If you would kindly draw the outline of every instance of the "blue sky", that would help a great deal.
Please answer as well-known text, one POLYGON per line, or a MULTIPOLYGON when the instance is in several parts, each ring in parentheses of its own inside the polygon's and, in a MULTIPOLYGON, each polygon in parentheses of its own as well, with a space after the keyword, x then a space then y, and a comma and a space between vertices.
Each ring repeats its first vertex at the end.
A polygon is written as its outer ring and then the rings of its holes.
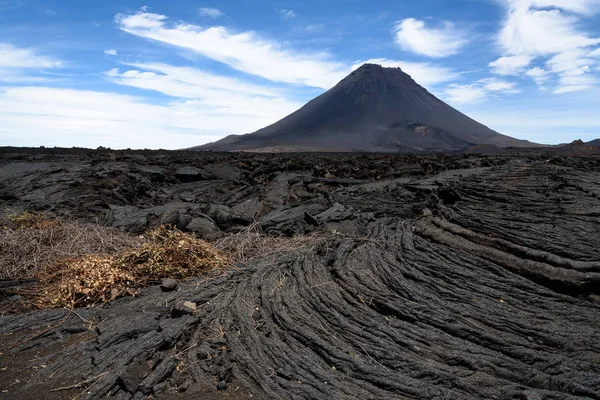
POLYGON ((145 1, 0 0, 0 145, 135 148, 181 148, 213 141, 227 135, 249 133, 276 121, 328 89, 365 61, 400 67, 424 87, 459 110, 502 133, 540 143, 557 143, 600 138, 600 0, 384 0, 369 2, 356 0, 306 1, 145 1))

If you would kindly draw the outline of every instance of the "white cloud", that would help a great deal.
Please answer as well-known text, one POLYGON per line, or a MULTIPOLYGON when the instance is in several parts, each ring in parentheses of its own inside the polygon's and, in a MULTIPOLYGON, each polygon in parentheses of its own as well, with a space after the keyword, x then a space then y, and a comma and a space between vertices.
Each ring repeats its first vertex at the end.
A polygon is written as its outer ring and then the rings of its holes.
MULTIPOLYGON (((556 7, 556 2, 564 6, 567 2, 555 0, 512 0, 510 4, 507 16, 499 35, 498 39, 505 52, 512 55, 550 55, 577 48, 595 45, 600 43, 600 38, 591 37, 577 27, 579 19, 575 16, 567 14, 556 8, 548 9, 549 8, 539 9, 532 7, 543 5, 543 7, 556 7)), ((583 6, 579 5, 577 9, 583 6)))
MULTIPOLYGON (((119 24, 121 29, 129 33, 128 29, 134 29, 138 31, 163 29, 164 21, 168 19, 167 16, 151 13, 147 13, 145 9, 141 9, 143 10, 135 14, 117 14, 115 17, 115 21, 119 24)), ((181 26, 185 28, 185 25, 181 26)))
POLYGON ((0 69, 0 83, 23 84, 35 84, 53 82, 59 80, 59 79, 43 76, 27 74, 27 72, 19 69, 0 69))
POLYGON ((600 37, 583 31, 580 26, 581 15, 590 16, 600 11, 600 3, 596 0, 503 0, 507 5, 507 17, 497 38, 506 55, 490 65, 494 72, 502 74, 524 74, 534 79, 539 86, 552 80, 557 83, 554 93, 563 93, 587 89, 599 81, 593 74, 598 65, 594 55, 599 51, 595 46, 600 45, 600 37), (525 70, 534 58, 546 61, 546 69, 538 67, 525 70), (522 60, 521 64, 509 65, 508 60, 522 60), (573 76, 579 76, 576 80, 573 76))
POLYGON ((451 84, 439 95, 452 104, 461 104, 484 103, 489 96, 510 95, 515 94, 520 92, 515 83, 495 78, 486 78, 467 84, 451 84))
POLYGON ((457 31, 452 23, 446 22, 443 28, 439 29, 431 28, 426 27, 425 22, 412 18, 407 18, 397 23, 395 27, 396 42, 405 50, 431 57, 446 57, 457 53, 467 42, 464 32, 457 31))
POLYGON ((156 63, 133 63, 128 65, 145 71, 130 70, 122 74, 116 68, 111 70, 106 74, 110 77, 133 78, 150 77, 168 79, 173 85, 160 91, 165 94, 176 97, 197 98, 203 97, 206 90, 216 90, 253 95, 269 97, 277 97, 281 95, 279 91, 268 87, 250 84, 238 79, 225 77, 205 72, 195 68, 187 67, 179 67, 166 64, 156 63), (177 84, 185 85, 185 91, 169 92, 176 89, 177 84))
POLYGON ((206 28, 178 22, 172 26, 167 26, 167 16, 142 12, 130 15, 118 14, 116 20, 122 30, 131 34, 191 50, 243 72, 263 77, 270 80, 295 84, 302 84, 329 89, 337 82, 347 69, 343 64, 331 60, 331 55, 321 52, 305 53, 286 48, 281 43, 259 37, 254 31, 234 33, 227 28, 220 26, 206 28))
POLYGON ((419 84, 426 87, 434 86, 434 85, 451 81, 459 78, 461 75, 450 68, 424 62, 411 62, 396 60, 391 60, 383 58, 377 58, 354 64, 351 68, 351 70, 355 70, 365 63, 378 64, 384 67, 392 67, 390 68, 400 67, 403 71, 409 75, 419 84))
POLYGON ((183 148, 217 140, 228 134, 251 132, 274 122, 285 115, 276 114, 282 111, 281 107, 276 109, 272 104, 261 104, 266 108, 261 115, 249 115, 237 110, 232 102, 230 107, 215 107, 208 110, 200 100, 172 101, 161 105, 153 104, 137 97, 111 93, 43 87, 13 87, 0 90, 0 145, 44 146, 77 146, 94 148, 100 146, 116 148, 183 148))
POLYGON ((560 77, 559 81, 559 85, 554 91, 555 94, 559 94, 578 91, 589 89, 593 87, 599 83, 599 78, 598 80, 595 76, 580 74, 578 75, 564 75, 560 77))
POLYGON ((7 43, 0 43, 0 68, 56 68, 61 66, 61 62, 52 58, 36 54, 36 52, 30 49, 22 49, 7 43))
POLYGON ((558 85, 553 92, 558 94, 588 89, 600 82, 598 78, 594 73, 594 67, 598 64, 596 60, 590 57, 591 52, 586 49, 573 49, 558 54, 549 59, 546 64, 549 70, 558 76, 558 85))
POLYGON ((589 71, 591 66, 597 61, 590 58, 587 58, 588 52, 581 49, 574 49, 560 53, 554 56, 547 61, 547 65, 551 71, 558 74, 571 75, 580 75, 589 71))
POLYGON ((293 10, 289 9, 277 9, 275 10, 285 18, 292 18, 296 16, 295 12, 293 10))
POLYGON ((325 27, 325 25, 321 24, 310 24, 306 26, 305 26, 304 30, 308 33, 318 33, 322 31, 325 27))
POLYGON ((201 16, 203 16, 211 18, 217 18, 221 16, 223 16, 223 12, 220 10, 216 8, 204 7, 206 8, 200 8, 198 11, 201 16))
POLYGON ((55 79, 45 77, 37 76, 31 76, 24 74, 21 72, 17 72, 13 70, 8 70, 0 69, 0 84, 34 84, 45 83, 55 81, 55 79))
POLYGON ((118 53, 116 49, 108 49, 103 51, 105 55, 116 56, 118 53))
POLYGON ((39 76, 40 71, 46 69, 59 68, 62 64, 62 62, 53 58, 37 54, 34 50, 19 48, 11 44, 0 42, 0 82, 11 83, 38 83, 52 81, 47 77, 39 76))
POLYGON ((568 85, 560 86, 555 89, 553 93, 556 94, 561 94, 580 91, 585 90, 591 88, 591 85, 585 84, 583 85, 568 85))
POLYGON ((536 67, 529 69, 526 73, 526 75, 532 78, 536 83, 539 87, 543 88, 544 83, 549 79, 549 72, 543 69, 538 67, 536 67))
POLYGON ((502 57, 497 60, 493 62, 489 63, 493 73, 501 75, 517 75, 524 71, 525 67, 529 65, 532 60, 532 57, 525 55, 518 55, 516 56, 510 56, 502 57))
POLYGON ((554 7, 568 11, 585 15, 592 15, 598 11, 600 7, 600 3, 596 0, 531 0, 531 5, 535 7, 540 8, 554 7))
MULTIPOLYGON (((303 104, 287 100, 279 90, 252 85, 236 79, 222 77, 203 72, 193 68, 178 67, 162 64, 136 64, 137 69, 129 70, 121 73, 116 69, 110 70, 107 74, 108 78, 118 84, 156 91, 172 97, 196 100, 195 104, 206 112, 215 112, 221 115, 243 115, 258 119, 270 120, 274 122, 299 108, 303 104)), ((237 133, 246 132, 243 130, 237 133)))
POLYGON ((444 96, 447 101, 452 104, 461 104, 474 103, 479 101, 483 101, 487 96, 487 92, 485 88, 481 87, 480 85, 472 84, 460 85, 462 84, 451 84, 445 89, 444 96))
POLYGON ((478 82, 483 84, 485 89, 491 92, 498 92, 502 93, 511 94, 519 93, 520 91, 514 87, 517 85, 513 82, 510 82, 494 78, 486 78, 488 79, 483 79, 478 82))

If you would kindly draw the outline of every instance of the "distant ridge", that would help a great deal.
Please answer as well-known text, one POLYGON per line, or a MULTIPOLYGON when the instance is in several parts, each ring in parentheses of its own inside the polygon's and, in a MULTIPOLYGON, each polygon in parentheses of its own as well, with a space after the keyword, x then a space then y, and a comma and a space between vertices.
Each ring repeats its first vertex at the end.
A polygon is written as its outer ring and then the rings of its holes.
POLYGON ((557 153, 561 155, 574 156, 596 156, 600 155, 600 148, 583 142, 582 140, 578 139, 568 144, 558 147, 557 153))
POLYGON ((377 152, 429 152, 462 151, 477 145, 486 144, 502 147, 530 147, 536 144, 503 135, 472 119, 435 97, 399 68, 386 68, 373 64, 364 64, 328 91, 312 100, 298 110, 279 121, 253 133, 244 135, 231 135, 219 141, 193 148, 199 150, 238 151, 268 151, 273 152, 290 151, 354 151, 377 152))
POLYGON ((589 146, 596 147, 600 148, 600 137, 599 139, 595 139, 585 143, 587 144, 585 145, 589 146))

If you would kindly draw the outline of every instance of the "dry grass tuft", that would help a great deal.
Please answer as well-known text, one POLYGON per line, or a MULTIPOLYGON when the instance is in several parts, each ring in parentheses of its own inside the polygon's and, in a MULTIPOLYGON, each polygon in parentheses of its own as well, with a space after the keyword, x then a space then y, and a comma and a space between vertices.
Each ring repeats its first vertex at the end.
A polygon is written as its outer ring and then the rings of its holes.
POLYGON ((170 230, 163 226, 150 231, 147 235, 148 243, 144 243, 141 248, 130 251, 121 252, 118 258, 119 265, 126 270, 137 275, 147 276, 150 280, 165 277, 180 279, 195 275, 211 269, 224 267, 227 262, 227 258, 210 244, 192 234, 186 233, 176 230, 170 230))
POLYGON ((9 223, 6 227, 10 229, 11 227, 16 230, 33 229, 49 229, 60 225, 59 220, 51 219, 42 214, 33 213, 27 212, 22 212, 24 213, 8 215, 8 219, 9 223))
POLYGON ((35 302, 39 307, 74 307, 107 302, 125 294, 133 294, 141 287, 165 277, 183 279, 199 275, 210 270, 227 266, 227 258, 209 244, 189 234, 161 227, 149 232, 145 238, 146 242, 137 248, 125 249, 114 255, 92 254, 77 258, 72 258, 57 262, 41 269, 37 275, 40 284, 36 287, 35 302))
POLYGON ((130 289, 129 293, 134 294, 133 284, 135 277, 119 268, 115 263, 114 256, 107 255, 91 254, 80 258, 66 259, 41 269, 36 277, 39 281, 37 286, 32 289, 33 293, 27 293, 36 305, 41 308, 70 307, 83 306, 112 300, 125 293, 130 289))
POLYGON ((139 247, 144 242, 141 238, 125 233, 113 228, 103 227, 96 224, 73 222, 63 222, 35 214, 25 213, 17 216, 10 216, 8 221, 4 222, 0 228, 0 279, 23 279, 32 278, 42 266, 54 263, 64 258, 76 258, 86 254, 113 254, 127 248, 139 247))
POLYGON ((263 233, 259 223, 254 223, 244 230, 236 234, 227 236, 218 240, 214 243, 214 247, 226 254, 233 260, 240 263, 244 263, 254 259, 281 253, 288 253, 316 246, 318 244, 323 242, 323 237, 317 235, 286 237, 279 237, 266 235, 263 233))

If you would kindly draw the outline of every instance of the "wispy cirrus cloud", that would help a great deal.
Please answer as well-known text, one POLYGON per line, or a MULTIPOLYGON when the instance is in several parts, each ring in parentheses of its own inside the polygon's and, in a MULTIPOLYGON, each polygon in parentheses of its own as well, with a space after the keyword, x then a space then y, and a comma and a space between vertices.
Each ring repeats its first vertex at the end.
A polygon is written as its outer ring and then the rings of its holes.
POLYGON ((445 90, 441 93, 441 97, 447 100, 450 104, 459 105, 483 102, 490 96, 505 95, 512 95, 520 92, 516 84, 517 83, 495 78, 484 78, 468 84, 458 84, 454 83, 447 86, 445 90))
POLYGON ((449 56, 458 53, 461 48, 468 43, 465 33, 457 29, 453 23, 449 22, 445 22, 441 28, 433 28, 427 27, 424 21, 413 18, 407 18, 396 23, 394 30, 396 42, 405 50, 418 54, 434 58, 440 58, 449 56))
POLYGON ((223 26, 204 27, 178 22, 171 24, 167 16, 144 12, 133 14, 118 14, 115 19, 120 29, 130 34, 187 49, 246 73, 262 77, 272 81, 328 88, 335 84, 346 67, 342 63, 334 61, 332 56, 325 52, 305 52, 287 47, 277 41, 264 38, 252 31, 234 32, 223 26))
POLYGON ((61 66, 63 62, 47 56, 39 55, 35 50, 23 48, 20 48, 8 43, 0 43, 0 68, 56 68, 61 66))
MULTIPOLYGON (((260 93, 251 93, 233 90, 234 86, 228 86, 224 88, 217 88, 213 85, 205 85, 199 82, 192 83, 177 75, 180 71, 176 70, 168 74, 163 74, 147 71, 143 69, 135 69, 122 72, 110 70, 107 75, 114 82, 119 84, 158 92, 186 102, 193 101, 198 110, 215 118, 245 120, 246 127, 239 126, 238 131, 229 133, 246 133, 259 129, 284 117, 302 106, 302 103, 292 101, 283 96, 267 95, 260 93)), ((197 124, 197 129, 203 129, 203 125, 197 124)), ((183 73, 188 74, 190 70, 183 73)))
POLYGON ((0 42, 0 82, 19 83, 38 83, 52 80, 40 74, 44 70, 60 68, 64 63, 60 60, 47 56, 41 55, 33 49, 21 48, 8 43, 4 43, 0 42))
MULTIPOLYGON (((134 78, 150 82, 154 80, 162 80, 171 84, 159 91, 164 94, 175 97, 198 98, 205 96, 205 92, 209 90, 230 92, 256 96, 271 97, 281 97, 281 91, 267 86, 251 84, 243 80, 219 75, 203 71, 197 68, 176 66, 162 63, 130 63, 125 65, 136 68, 121 73, 117 67, 106 72, 106 76, 113 80, 124 79, 133 83, 134 78), (184 90, 177 89, 178 84, 184 90)), ((141 88, 154 89, 149 87, 136 86, 141 88)))
POLYGON ((596 76, 586 75, 563 75, 559 79, 559 85, 555 88, 554 93, 557 94, 579 91, 588 89, 597 85, 600 81, 596 76))
POLYGON ((154 64, 130 64, 136 69, 131 69, 121 72, 117 69, 112 69, 106 73, 108 79, 118 84, 159 92, 165 95, 176 98, 197 100, 197 104, 202 106, 204 110, 217 110, 222 114, 227 110, 226 114, 239 115, 247 115, 261 120, 267 119, 273 122, 299 108, 303 104, 286 99, 284 90, 250 84, 242 80, 220 76, 189 67, 181 67, 156 63, 154 64))

